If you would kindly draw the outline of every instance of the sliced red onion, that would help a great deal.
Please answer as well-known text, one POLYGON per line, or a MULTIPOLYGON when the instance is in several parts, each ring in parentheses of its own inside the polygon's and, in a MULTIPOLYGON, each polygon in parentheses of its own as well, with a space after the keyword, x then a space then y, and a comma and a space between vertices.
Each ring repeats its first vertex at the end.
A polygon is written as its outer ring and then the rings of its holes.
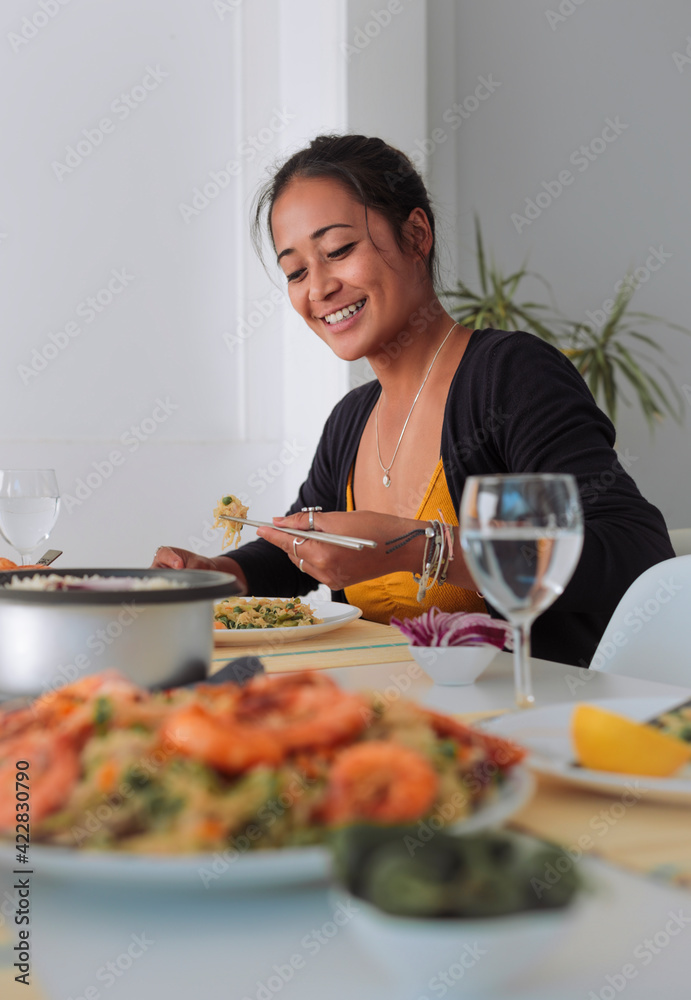
POLYGON ((459 612, 455 613, 444 612, 435 607, 415 618, 400 620, 392 618, 390 623, 398 628, 413 646, 426 646, 493 645, 501 649, 505 647, 509 650, 513 648, 512 632, 509 623, 482 613, 459 612))

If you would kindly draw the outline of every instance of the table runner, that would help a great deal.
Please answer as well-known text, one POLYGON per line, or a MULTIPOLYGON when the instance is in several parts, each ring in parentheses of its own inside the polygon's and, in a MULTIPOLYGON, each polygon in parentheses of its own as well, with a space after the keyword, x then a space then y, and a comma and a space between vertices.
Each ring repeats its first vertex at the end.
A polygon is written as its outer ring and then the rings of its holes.
POLYGON ((314 639, 287 643, 272 643, 269 636, 250 646, 215 646, 212 660, 212 673, 231 659, 242 656, 257 656, 261 658, 270 672, 282 672, 306 669, 325 669, 363 664, 363 651, 366 651, 366 662, 374 664, 412 659, 407 649, 408 641, 397 628, 359 619, 314 639))
POLYGON ((691 813, 688 804, 668 804, 647 799, 633 776, 629 791, 603 794, 577 788, 562 780, 539 775, 535 797, 511 819, 511 826, 544 839, 555 841, 563 845, 574 862, 590 853, 634 873, 654 877, 691 889, 691 813))
MULTIPOLYGON (((653 877, 691 889, 691 810, 688 803, 670 804, 650 799, 639 788, 635 777, 631 776, 630 791, 602 793, 580 788, 560 778, 539 775, 534 797, 509 821, 509 826, 542 839, 554 841, 565 847, 575 863, 582 856, 592 854, 633 873, 653 877)), ((463 721, 472 724, 503 713, 492 711, 469 713, 457 716, 463 721)))

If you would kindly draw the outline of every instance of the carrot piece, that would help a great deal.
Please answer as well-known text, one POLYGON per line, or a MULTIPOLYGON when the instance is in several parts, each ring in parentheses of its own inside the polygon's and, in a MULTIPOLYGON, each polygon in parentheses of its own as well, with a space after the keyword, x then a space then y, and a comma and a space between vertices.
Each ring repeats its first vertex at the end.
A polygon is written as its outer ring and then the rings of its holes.
POLYGON ((113 761, 108 761, 100 767, 96 780, 97 786, 101 792, 110 792, 114 787, 118 777, 118 767, 113 761))

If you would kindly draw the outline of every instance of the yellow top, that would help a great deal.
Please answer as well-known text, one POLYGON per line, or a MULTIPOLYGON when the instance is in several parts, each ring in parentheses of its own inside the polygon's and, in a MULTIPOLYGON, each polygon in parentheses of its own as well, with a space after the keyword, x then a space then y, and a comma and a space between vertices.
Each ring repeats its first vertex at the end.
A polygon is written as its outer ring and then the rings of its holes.
MULTIPOLYGON (((461 611, 486 613, 485 603, 477 593, 447 583, 443 585, 435 584, 428 589, 424 600, 418 604, 417 597, 418 583, 411 572, 396 572, 345 588, 345 594, 349 603, 362 609, 364 619, 389 624, 391 618, 396 617, 400 619, 416 617, 435 606, 443 611, 454 612, 461 611)), ((441 457, 416 515, 417 520, 427 521, 438 519, 458 527, 458 519, 448 487, 441 457)), ((347 487, 347 510, 354 510, 351 469, 347 487)))

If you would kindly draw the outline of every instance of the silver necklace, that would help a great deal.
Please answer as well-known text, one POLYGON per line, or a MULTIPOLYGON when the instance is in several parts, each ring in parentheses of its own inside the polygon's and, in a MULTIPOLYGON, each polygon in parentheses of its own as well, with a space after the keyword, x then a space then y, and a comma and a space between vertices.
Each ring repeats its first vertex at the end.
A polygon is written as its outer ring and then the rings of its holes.
POLYGON ((437 358, 443 347, 458 324, 459 323, 455 322, 440 345, 435 354, 424 378, 414 399, 404 424, 390 463, 388 467, 384 466, 381 458, 379 440, 378 418, 381 399, 381 393, 378 400, 375 415, 375 430, 377 455, 380 466, 384 474, 383 479, 383 484, 387 489, 391 484, 390 472, 394 463, 409 421, 416 404, 427 381, 437 358))

